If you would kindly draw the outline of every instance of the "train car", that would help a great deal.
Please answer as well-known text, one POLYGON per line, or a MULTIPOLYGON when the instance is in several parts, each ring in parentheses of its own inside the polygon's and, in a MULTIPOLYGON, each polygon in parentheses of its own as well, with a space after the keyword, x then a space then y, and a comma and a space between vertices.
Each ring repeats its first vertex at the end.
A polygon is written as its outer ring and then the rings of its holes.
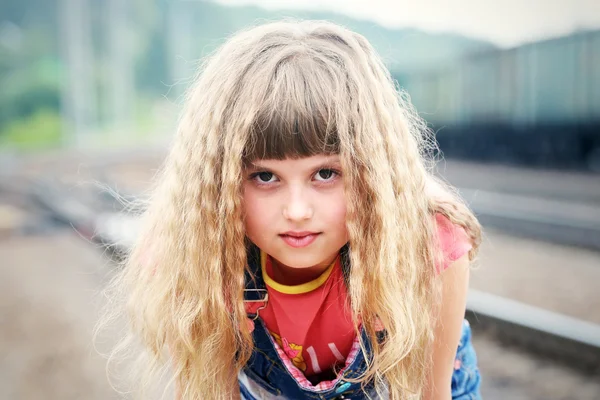
POLYGON ((471 56, 458 62, 430 71, 404 76, 400 84, 409 94, 417 109, 436 131, 440 147, 446 156, 478 160, 542 166, 556 168, 581 168, 600 172, 600 31, 578 33, 565 37, 524 45, 513 49, 497 50, 471 56))

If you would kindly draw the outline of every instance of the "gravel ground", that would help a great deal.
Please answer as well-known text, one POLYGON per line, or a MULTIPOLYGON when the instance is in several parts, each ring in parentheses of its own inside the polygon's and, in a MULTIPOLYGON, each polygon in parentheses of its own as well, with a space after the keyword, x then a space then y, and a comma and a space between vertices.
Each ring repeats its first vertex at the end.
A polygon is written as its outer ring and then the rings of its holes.
POLYGON ((96 296, 101 283, 105 264, 98 250, 69 232, 50 237, 9 238, 0 242, 0 306, 2 312, 0 316, 0 399, 28 400, 114 399, 118 398, 107 382, 104 360, 95 353, 92 343, 92 331, 97 317, 96 296))
POLYGON ((600 253, 572 247, 556 245, 534 240, 508 236, 486 228, 485 236, 477 263, 471 275, 471 287, 479 290, 580 319, 600 324, 600 253))
POLYGON ((502 399, 519 400, 596 400, 600 399, 600 381, 598 377, 584 376, 569 368, 561 365, 553 364, 527 354, 520 349, 503 346, 488 336, 475 334, 473 340, 478 356, 478 361, 482 376, 482 397, 487 400, 498 400, 502 399))

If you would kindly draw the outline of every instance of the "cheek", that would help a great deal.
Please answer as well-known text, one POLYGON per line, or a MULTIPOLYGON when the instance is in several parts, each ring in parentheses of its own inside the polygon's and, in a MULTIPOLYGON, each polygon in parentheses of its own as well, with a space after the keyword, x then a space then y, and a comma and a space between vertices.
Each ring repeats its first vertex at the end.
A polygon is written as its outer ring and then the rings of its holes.
POLYGON ((256 236, 256 234, 262 232, 268 224, 269 216, 269 207, 267 202, 257 196, 252 189, 245 189, 243 199, 244 222, 247 235, 251 238, 256 236))
POLYGON ((338 226, 345 226, 346 221, 347 207, 346 198, 343 192, 338 193, 326 202, 323 204, 329 204, 325 209, 328 216, 329 222, 338 226))
POLYGON ((254 224, 254 220, 256 213, 255 208, 256 204, 255 200, 250 192, 246 189, 244 189, 242 203, 244 218, 244 223, 247 231, 250 232, 254 224))
POLYGON ((346 220, 346 208, 345 204, 336 207, 332 207, 331 212, 331 218, 334 220, 331 222, 335 222, 338 224, 345 224, 346 220))

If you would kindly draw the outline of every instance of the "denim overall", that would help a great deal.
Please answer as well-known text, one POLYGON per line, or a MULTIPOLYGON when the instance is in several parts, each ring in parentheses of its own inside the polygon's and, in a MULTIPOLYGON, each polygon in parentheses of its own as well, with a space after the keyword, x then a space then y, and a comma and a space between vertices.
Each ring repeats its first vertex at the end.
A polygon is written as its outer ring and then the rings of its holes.
MULTIPOLYGON (((338 375, 332 388, 323 390, 302 387, 285 366, 275 348, 274 341, 257 312, 256 314, 249 314, 248 317, 254 320, 255 326, 253 333, 254 349, 250 359, 240 374, 239 379, 242 400, 285 399, 319 399, 323 400, 344 399, 377 399, 373 383, 362 387, 360 383, 349 382, 346 380, 359 377, 366 369, 365 359, 362 351, 359 351, 354 360, 338 375)), ((465 320, 455 363, 455 368, 452 378, 452 398, 456 400, 481 399, 479 392, 480 376, 477 367, 476 355, 470 340, 471 331, 467 321, 465 320)), ((250 274, 246 275, 245 301, 261 303, 266 307, 267 293, 260 267, 260 252, 256 249, 251 249, 248 254, 250 274)), ((370 349, 369 340, 361 327, 361 332, 368 351, 370 349)), ((344 272, 348 271, 349 262, 342 262, 344 272)), ((380 388, 379 392, 387 398, 386 388, 380 388)), ((344 252, 341 259, 344 260, 344 252)))

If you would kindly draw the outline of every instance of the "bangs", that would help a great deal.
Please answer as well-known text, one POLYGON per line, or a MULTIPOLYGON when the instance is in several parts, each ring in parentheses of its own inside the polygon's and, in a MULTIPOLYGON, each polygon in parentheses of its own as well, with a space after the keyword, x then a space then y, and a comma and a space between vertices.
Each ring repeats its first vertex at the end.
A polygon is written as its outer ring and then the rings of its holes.
POLYGON ((291 62, 282 64, 270 83, 267 97, 261 105, 251 126, 251 130, 243 156, 244 163, 248 163, 258 159, 272 159, 299 158, 322 154, 330 155, 339 153, 340 148, 336 125, 331 112, 332 108, 333 96, 324 93, 333 93, 324 85, 319 83, 323 81, 312 64, 312 71, 300 67, 302 63, 294 63, 293 67, 291 62))

